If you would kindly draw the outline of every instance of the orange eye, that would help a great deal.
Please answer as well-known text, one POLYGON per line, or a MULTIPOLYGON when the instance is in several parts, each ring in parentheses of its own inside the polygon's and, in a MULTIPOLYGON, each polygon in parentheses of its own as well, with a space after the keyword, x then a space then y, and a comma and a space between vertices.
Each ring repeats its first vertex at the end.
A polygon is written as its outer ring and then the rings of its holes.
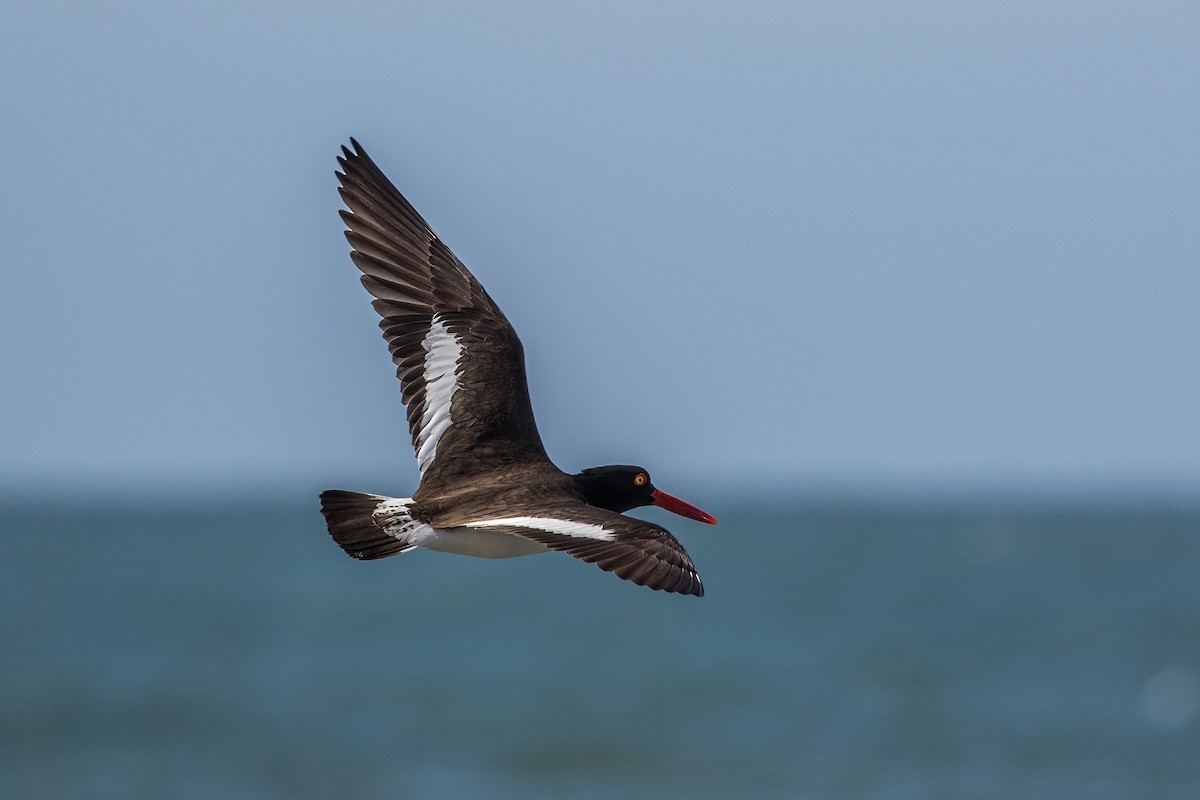
POLYGON ((634 477, 634 482, 636 486, 644 486, 649 482, 648 476, 644 473, 639 473, 634 477))

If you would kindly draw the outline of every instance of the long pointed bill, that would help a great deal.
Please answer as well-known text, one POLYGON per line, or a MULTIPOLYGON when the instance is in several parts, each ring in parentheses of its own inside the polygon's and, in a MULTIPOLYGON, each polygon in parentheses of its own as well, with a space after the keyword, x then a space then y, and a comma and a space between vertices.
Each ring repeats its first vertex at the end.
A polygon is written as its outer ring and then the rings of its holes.
POLYGON ((717 519, 703 511, 677 498, 659 490, 655 489, 651 495, 654 505, 658 506, 682 516, 709 524, 717 524, 717 519))

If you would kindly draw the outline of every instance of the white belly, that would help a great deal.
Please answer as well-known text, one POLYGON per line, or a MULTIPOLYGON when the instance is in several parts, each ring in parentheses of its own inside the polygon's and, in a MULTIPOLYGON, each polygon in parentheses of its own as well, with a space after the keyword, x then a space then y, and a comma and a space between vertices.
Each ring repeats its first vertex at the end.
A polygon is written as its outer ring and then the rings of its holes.
POLYGON ((424 534, 419 541, 419 545, 430 550, 487 558, 507 558, 531 555, 546 552, 547 548, 540 543, 514 535, 489 531, 482 531, 465 528, 436 529, 426 527, 424 534))

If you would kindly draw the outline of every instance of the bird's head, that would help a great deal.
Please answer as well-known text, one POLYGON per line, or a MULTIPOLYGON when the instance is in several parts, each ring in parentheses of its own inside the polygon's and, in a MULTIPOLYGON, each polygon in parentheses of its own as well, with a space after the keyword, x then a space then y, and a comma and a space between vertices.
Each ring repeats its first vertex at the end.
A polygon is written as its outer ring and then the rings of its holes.
POLYGON ((656 488, 651 481, 648 472, 641 467, 625 465, 613 465, 586 469, 574 476, 575 481, 588 504, 620 513, 638 507, 653 505, 659 506, 682 516, 710 524, 717 524, 716 518, 689 504, 656 488))

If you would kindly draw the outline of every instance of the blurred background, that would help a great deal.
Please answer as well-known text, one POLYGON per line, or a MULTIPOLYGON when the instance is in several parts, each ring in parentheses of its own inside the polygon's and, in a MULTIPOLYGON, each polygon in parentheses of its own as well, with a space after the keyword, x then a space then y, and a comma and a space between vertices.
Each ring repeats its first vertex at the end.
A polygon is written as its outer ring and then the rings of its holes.
POLYGON ((1200 10, 1180 3, 611 3, 587 8, 548 3, 45 3, 0 9, 0 265, 0 605, 0 792, 16 797, 548 797, 1195 798, 1200 790, 1200 368, 1200 155, 1200 10), (661 487, 719 516, 717 529, 663 518, 694 556, 709 593, 701 600, 655 594, 558 555, 493 563, 422 552, 368 565, 347 560, 326 537, 315 496, 329 486, 408 496, 417 480, 392 367, 341 232, 334 157, 354 135, 486 286, 524 338, 535 410, 548 451, 565 470, 612 462, 645 464, 661 487))

